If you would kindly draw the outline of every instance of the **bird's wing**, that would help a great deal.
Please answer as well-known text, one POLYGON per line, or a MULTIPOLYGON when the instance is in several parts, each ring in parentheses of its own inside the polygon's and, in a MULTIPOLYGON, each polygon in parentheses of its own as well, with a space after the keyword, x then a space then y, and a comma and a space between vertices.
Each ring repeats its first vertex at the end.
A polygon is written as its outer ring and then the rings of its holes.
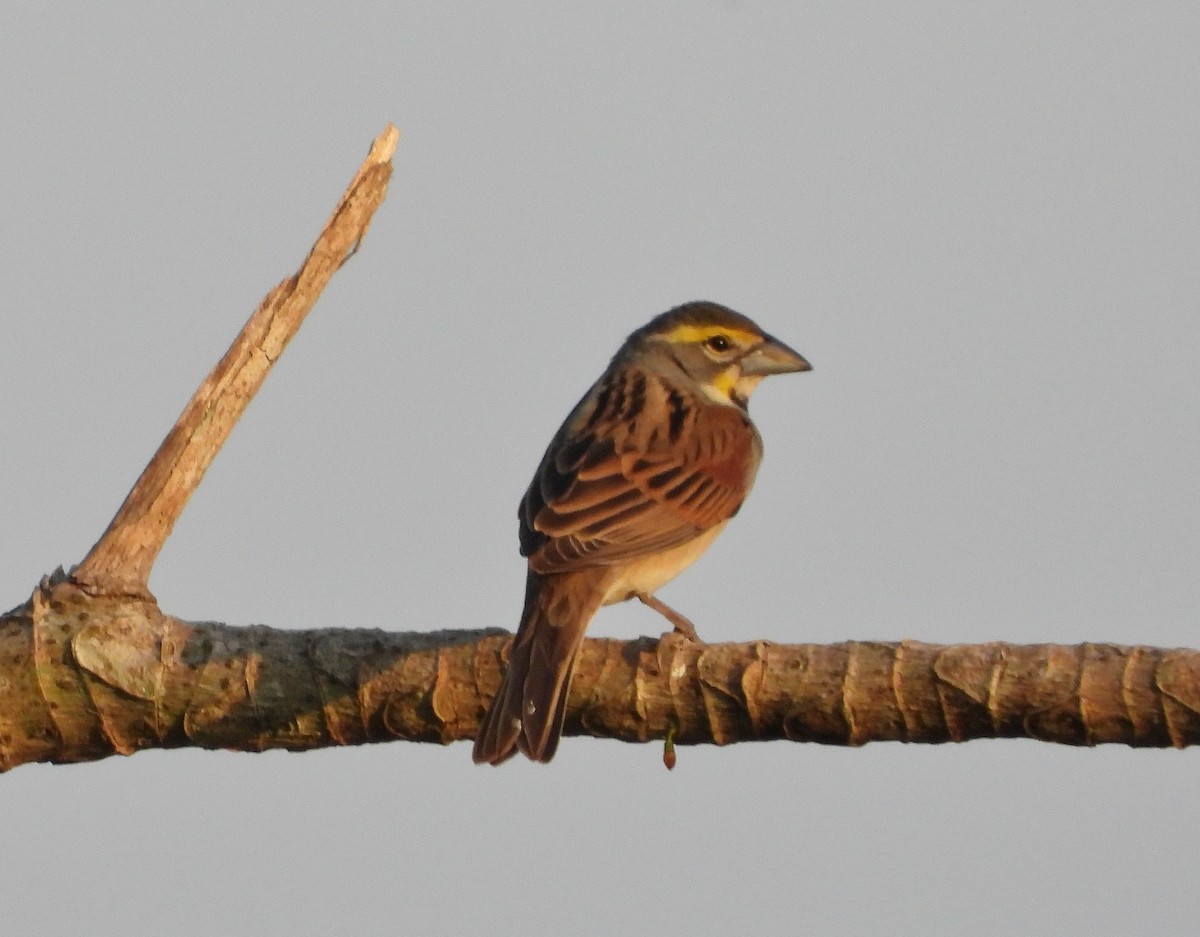
POLYGON ((751 485, 761 449, 755 430, 741 410, 688 397, 653 377, 638 374, 611 378, 577 407, 547 451, 520 507, 521 547, 533 571, 544 574, 612 564, 679 546, 736 514, 751 485))

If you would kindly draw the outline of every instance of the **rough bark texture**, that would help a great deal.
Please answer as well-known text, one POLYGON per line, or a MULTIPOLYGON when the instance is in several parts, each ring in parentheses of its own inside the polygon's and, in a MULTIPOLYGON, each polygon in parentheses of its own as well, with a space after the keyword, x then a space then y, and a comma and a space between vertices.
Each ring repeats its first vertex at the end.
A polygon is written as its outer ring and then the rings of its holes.
MULTIPOLYGON (((278 748, 294 750, 399 740, 442 743, 471 739, 499 680, 510 635, 499 630, 422 633, 330 629, 298 631, 187 622, 162 614, 152 600, 93 596, 61 573, 41 584, 29 602, 0 619, 0 770, 35 761, 77 762, 158 747, 190 746, 250 751, 278 748)), ((650 742, 672 733, 678 745, 783 739, 855 746, 874 741, 942 742, 997 737, 1023 737, 1074 745, 1186 746, 1200 742, 1200 652, 1098 644, 944 646, 912 642, 850 642, 833 645, 778 645, 765 642, 700 646, 671 637, 630 641, 589 639, 572 687, 565 733, 650 742)))

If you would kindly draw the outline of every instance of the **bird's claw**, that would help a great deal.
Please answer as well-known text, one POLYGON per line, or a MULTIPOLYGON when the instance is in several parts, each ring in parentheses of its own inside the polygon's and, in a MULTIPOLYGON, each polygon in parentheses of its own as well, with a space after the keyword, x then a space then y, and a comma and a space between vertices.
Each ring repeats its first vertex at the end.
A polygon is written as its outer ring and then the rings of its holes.
POLYGON ((693 643, 702 645, 706 643, 699 637, 694 625, 690 620, 650 594, 638 594, 637 598, 644 604, 663 615, 673 626, 673 632, 663 632, 663 639, 672 634, 677 635, 693 643))

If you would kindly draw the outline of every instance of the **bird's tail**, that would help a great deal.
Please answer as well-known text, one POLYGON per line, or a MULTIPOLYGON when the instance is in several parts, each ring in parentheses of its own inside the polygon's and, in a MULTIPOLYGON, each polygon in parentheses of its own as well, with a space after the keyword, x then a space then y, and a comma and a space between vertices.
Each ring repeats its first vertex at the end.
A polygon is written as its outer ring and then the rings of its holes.
POLYGON ((576 574, 539 575, 531 571, 528 575, 525 606, 518 632, 513 642, 506 674, 476 737, 472 758, 477 763, 501 764, 519 750, 535 762, 548 762, 553 758, 561 736, 571 678, 588 622, 600 606, 601 597, 587 577, 576 574))

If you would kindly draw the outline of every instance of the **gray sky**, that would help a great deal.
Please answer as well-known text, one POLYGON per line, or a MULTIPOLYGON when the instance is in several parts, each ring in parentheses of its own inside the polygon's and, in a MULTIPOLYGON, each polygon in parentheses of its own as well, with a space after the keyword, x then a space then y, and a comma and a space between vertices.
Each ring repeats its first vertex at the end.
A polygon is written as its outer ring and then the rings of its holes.
MULTIPOLYGON (((296 267, 373 138, 390 120, 403 130, 391 192, 360 254, 338 275, 220 455, 159 559, 151 585, 167 612, 234 623, 417 629, 516 625, 523 581, 514 507, 550 435, 629 330, 678 301, 710 297, 745 312, 811 359, 814 373, 769 381, 752 406, 768 452, 753 497, 710 554, 662 593, 712 640, 1102 641, 1197 646, 1200 444, 1196 357, 1200 344, 1200 9, 1193 4, 721 4, 602 4, 12 5, 0 30, 0 337, 7 389, 0 413, 0 606, 18 605, 43 573, 83 557, 194 389, 267 289, 296 267)), ((0 894, 12 933, 225 934, 430 933, 1187 934, 1200 916, 1197 752, 1078 750, 1021 742, 850 750, 782 744, 686 749, 669 775, 658 747, 569 739, 551 767, 474 768, 468 746, 391 745, 299 755, 156 752, 75 767, 29 766, 0 777, 0 894)), ((646 608, 605 609, 592 633, 629 636, 663 627, 646 608)))

